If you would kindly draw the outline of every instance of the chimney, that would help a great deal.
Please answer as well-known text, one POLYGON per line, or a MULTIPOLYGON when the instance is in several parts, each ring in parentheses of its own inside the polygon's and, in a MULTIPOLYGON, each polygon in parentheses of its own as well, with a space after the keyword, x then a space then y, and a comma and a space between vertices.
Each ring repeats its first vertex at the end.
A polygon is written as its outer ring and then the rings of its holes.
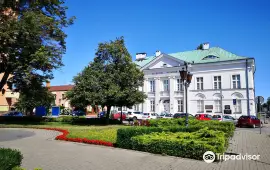
POLYGON ((161 51, 157 50, 155 54, 155 55, 157 58, 160 54, 161 56, 161 51))
POLYGON ((49 89, 50 85, 50 81, 46 81, 46 87, 48 87, 49 89))
POLYGON ((136 53, 136 59, 137 61, 144 60, 146 58, 147 54, 148 53, 136 53))
POLYGON ((209 48, 209 43, 203 43, 203 48, 202 46, 203 50, 208 50, 209 48))

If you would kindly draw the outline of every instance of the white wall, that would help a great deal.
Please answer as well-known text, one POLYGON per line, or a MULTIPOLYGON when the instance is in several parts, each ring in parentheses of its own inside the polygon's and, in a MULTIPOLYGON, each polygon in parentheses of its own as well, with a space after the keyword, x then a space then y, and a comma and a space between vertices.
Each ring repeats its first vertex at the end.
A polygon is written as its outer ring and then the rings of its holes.
MULTIPOLYGON (((202 64, 195 64, 190 68, 193 75, 192 81, 188 90, 188 103, 189 113, 196 114, 197 112, 197 100, 196 95, 201 92, 205 97, 204 105, 214 105, 214 99, 213 95, 220 92, 220 90, 215 90, 213 82, 214 76, 221 76, 222 87, 223 103, 223 110, 225 105, 229 105, 234 113, 233 100, 233 93, 237 92, 242 94, 243 98, 241 99, 242 105, 242 114, 247 114, 247 102, 245 76, 245 60, 239 60, 237 61, 229 62, 225 62, 202 64), (232 75, 239 74, 241 82, 241 89, 232 89, 232 75), (204 90, 196 90, 196 77, 203 77, 204 90)), ((176 79, 179 78, 179 70, 181 70, 183 66, 171 67, 164 68, 162 63, 167 62, 167 66, 172 65, 180 65, 174 62, 177 62, 168 58, 164 57, 159 60, 151 65, 150 65, 148 69, 143 70, 145 74, 145 80, 143 89, 149 97, 143 105, 143 112, 150 112, 150 100, 155 100, 155 112, 160 113, 163 108, 162 100, 170 100, 170 109, 171 113, 177 113, 177 99, 181 99, 184 100, 184 93, 182 92, 176 93, 176 79), (170 91, 168 96, 161 96, 161 92, 163 89, 163 84, 162 80, 167 79, 170 81, 170 91), (150 89, 149 80, 155 80, 155 93, 149 93, 150 89)), ((253 80, 253 73, 252 69, 249 69, 249 89, 250 104, 251 114, 255 114, 254 93, 253 80)), ((184 111, 185 113, 185 106, 184 111)), ((213 112, 214 115, 214 109, 213 112)))

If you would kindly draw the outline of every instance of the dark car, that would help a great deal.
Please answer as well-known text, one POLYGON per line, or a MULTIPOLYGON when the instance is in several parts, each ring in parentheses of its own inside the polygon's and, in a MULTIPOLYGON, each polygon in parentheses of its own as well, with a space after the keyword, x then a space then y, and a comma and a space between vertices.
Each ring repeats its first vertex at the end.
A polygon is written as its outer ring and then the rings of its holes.
POLYGON ((258 127, 263 124, 260 120, 261 119, 259 119, 255 116, 242 116, 238 119, 237 126, 240 127, 245 127, 243 126, 250 127, 254 127, 252 128, 258 127))
POLYGON ((104 111, 103 111, 98 114, 98 118, 102 118, 106 116, 106 112, 104 111))
POLYGON ((20 112, 12 111, 13 112, 8 112, 8 113, 1 115, 4 116, 8 116, 17 117, 21 117, 24 115, 20 112))
POLYGON ((81 110, 77 110, 72 112, 72 116, 85 116, 87 114, 83 111, 81 110))
MULTIPOLYGON (((186 117, 186 113, 175 113, 173 117, 174 118, 185 118, 186 117)), ((191 114, 188 114, 190 118, 191 117, 195 117, 191 114)))

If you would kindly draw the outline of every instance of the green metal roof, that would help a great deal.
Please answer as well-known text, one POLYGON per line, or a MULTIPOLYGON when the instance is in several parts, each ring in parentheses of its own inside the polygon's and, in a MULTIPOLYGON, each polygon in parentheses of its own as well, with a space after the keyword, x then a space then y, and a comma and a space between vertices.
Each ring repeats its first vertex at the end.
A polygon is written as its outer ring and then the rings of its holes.
MULTIPOLYGON (((176 58, 187 62, 193 63, 207 63, 223 61, 236 60, 241 59, 245 59, 246 57, 239 56, 225 50, 219 47, 213 47, 206 50, 195 50, 182 52, 167 54, 169 55, 176 58), (217 58, 210 59, 204 58, 208 56, 214 56, 217 58)), ((150 56, 145 59, 146 60, 139 61, 135 61, 135 62, 138 66, 142 67, 149 63, 150 62, 156 57, 154 56, 150 56)))

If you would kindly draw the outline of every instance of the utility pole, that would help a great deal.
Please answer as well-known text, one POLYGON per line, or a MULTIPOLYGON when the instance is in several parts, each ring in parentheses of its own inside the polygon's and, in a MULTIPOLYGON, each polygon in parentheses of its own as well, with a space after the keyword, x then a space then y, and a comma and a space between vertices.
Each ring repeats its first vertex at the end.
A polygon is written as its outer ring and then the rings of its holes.
POLYGON ((247 102, 247 113, 249 117, 250 115, 250 108, 249 93, 249 87, 248 72, 248 59, 246 59, 246 68, 245 72, 246 76, 245 74, 246 78, 246 88, 247 102))
MULTIPOLYGON (((222 86, 221 84, 220 91, 221 99, 220 97, 221 103, 221 108, 222 118, 222 122, 223 120, 223 114, 224 116, 223 109, 223 99, 222 90, 222 86)), ((222 81, 221 80, 221 82, 222 82, 222 81)))

